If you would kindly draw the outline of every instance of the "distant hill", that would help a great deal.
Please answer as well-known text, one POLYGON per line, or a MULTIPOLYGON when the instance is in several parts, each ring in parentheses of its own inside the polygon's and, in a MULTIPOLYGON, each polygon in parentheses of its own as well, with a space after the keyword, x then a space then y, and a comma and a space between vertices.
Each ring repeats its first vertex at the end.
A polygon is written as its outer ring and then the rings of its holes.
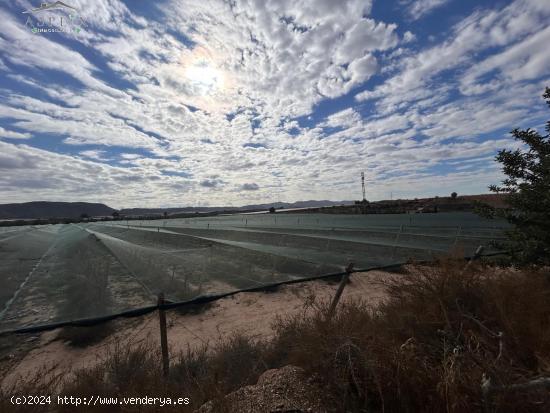
POLYGON ((0 219, 22 219, 67 218, 79 218, 82 214, 86 214, 91 217, 94 216, 107 216, 112 214, 115 210, 103 204, 99 203, 73 202, 58 202, 38 201, 36 202, 6 204, 0 204, 0 219))
POLYGON ((281 207, 288 208, 310 208, 326 206, 341 205, 350 205, 354 203, 354 201, 341 201, 319 200, 309 200, 307 201, 299 201, 292 203, 274 203, 266 204, 250 205, 241 208, 256 209, 268 209, 273 206, 277 208, 281 207))
POLYGON ((466 195, 460 196, 457 198, 472 202, 477 201, 487 204, 495 208, 508 208, 509 206, 507 200, 509 194, 497 194, 494 193, 490 194, 466 195))
MULTIPOLYGON (((37 219, 60 218, 79 218, 83 213, 90 217, 109 216, 117 210, 100 203, 72 202, 57 202, 39 201, 34 202, 7 204, 0 204, 0 219, 37 219)), ((128 216, 160 215, 166 212, 170 215, 193 213, 205 213, 217 211, 253 211, 268 210, 271 206, 277 209, 314 208, 338 206, 346 205, 345 209, 352 209, 353 201, 308 200, 290 203, 282 202, 259 204, 254 204, 237 207, 224 206, 200 207, 147 208, 135 208, 119 210, 120 214, 128 216)), ((379 201, 371 203, 372 207, 380 206, 389 207, 395 205, 402 206, 404 202, 414 203, 413 207, 438 205, 439 208, 447 205, 454 207, 470 207, 474 200, 484 202, 496 207, 506 207, 506 195, 500 194, 482 194, 480 195, 469 195, 459 196, 455 201, 447 197, 418 199, 414 200, 392 200, 379 201)), ((338 213, 338 209, 331 212, 338 213)))
POLYGON ((202 212, 225 211, 237 211, 260 210, 266 210, 271 207, 288 209, 295 208, 310 208, 326 206, 341 205, 349 205, 353 204, 353 201, 341 201, 319 200, 310 200, 308 201, 299 201, 292 203, 280 202, 260 204, 254 204, 237 207, 223 206, 201 207, 187 207, 155 208, 135 208, 123 209, 120 211, 121 215, 148 215, 161 214, 165 212, 169 214, 202 212))

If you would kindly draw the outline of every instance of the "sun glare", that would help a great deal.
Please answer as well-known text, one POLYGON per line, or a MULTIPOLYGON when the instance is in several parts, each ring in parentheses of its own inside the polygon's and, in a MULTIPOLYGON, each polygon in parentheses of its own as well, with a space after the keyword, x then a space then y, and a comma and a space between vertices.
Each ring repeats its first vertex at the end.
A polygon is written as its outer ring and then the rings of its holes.
POLYGON ((193 86, 204 94, 212 92, 223 87, 223 75, 221 71, 213 67, 206 61, 202 60, 203 61, 196 61, 185 70, 185 75, 187 79, 193 86))
POLYGON ((186 49, 181 52, 181 56, 177 65, 170 66, 171 76, 177 76, 177 82, 181 84, 179 98, 186 102, 185 103, 210 112, 223 111, 234 104, 234 99, 232 99, 235 89, 234 79, 229 71, 223 65, 224 60, 222 56, 203 47, 197 47, 191 50, 186 49))

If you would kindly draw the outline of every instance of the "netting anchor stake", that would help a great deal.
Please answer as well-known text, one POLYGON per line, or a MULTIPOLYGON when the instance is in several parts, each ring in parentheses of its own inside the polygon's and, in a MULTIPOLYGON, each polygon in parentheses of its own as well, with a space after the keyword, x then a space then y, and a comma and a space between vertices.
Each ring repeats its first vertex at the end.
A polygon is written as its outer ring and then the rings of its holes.
POLYGON ((329 309, 328 315, 327 319, 331 319, 334 314, 337 305, 339 301, 345 287, 348 282, 350 276, 353 271, 354 263, 350 263, 345 270, 345 274, 343 275, 339 285, 329 309))
POLYGON ((162 362, 163 376, 168 378, 169 372, 169 359, 167 338, 167 334, 166 319, 165 310, 161 307, 165 302, 164 297, 164 293, 160 292, 158 295, 159 327, 160 325, 160 337, 162 357, 162 362))

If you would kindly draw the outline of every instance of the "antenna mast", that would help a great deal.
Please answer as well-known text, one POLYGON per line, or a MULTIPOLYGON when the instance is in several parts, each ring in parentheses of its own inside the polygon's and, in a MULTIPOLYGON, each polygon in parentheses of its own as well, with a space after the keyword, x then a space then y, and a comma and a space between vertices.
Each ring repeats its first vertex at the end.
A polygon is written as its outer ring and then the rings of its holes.
POLYGON ((364 201, 366 200, 365 189, 365 185, 364 172, 361 172, 361 176, 362 190, 362 194, 363 196, 362 200, 364 201))

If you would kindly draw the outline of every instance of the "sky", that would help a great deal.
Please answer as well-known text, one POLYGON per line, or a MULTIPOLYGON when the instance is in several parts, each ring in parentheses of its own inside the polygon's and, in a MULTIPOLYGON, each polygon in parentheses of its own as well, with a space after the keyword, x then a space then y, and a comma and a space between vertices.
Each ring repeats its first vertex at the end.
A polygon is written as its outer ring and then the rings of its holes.
POLYGON ((43 200, 102 202, 112 207, 238 206, 246 204, 317 199, 352 200, 361 198, 360 173, 365 172, 368 200, 487 193, 487 186, 504 178, 494 158, 499 149, 519 147, 509 133, 514 127, 542 129, 549 113, 541 96, 550 82, 550 0, 489 1, 451 0, 317 0, 207 0, 165 1, 65 0, 66 7, 35 11, 41 1, 3 1, 0 5, 0 203, 43 200))

